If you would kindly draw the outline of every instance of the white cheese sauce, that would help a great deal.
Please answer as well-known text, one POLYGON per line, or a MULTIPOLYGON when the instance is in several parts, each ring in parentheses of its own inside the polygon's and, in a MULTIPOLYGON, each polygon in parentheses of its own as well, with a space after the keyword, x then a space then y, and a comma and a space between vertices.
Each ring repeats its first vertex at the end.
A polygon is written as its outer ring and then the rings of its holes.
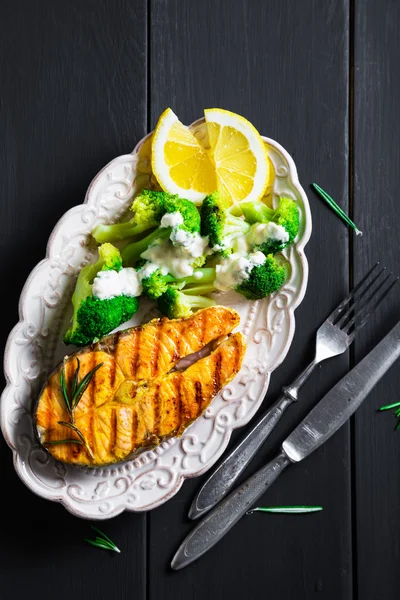
POLYGON ((261 252, 256 252, 246 257, 236 253, 223 260, 220 264, 216 266, 216 278, 214 284, 216 288, 222 291, 228 291, 248 279, 253 268, 264 263, 266 259, 265 255, 261 252))
POLYGON ((175 247, 180 247, 194 258, 197 258, 207 253, 208 241, 208 237, 203 237, 196 233, 191 233, 180 228, 172 231, 170 237, 170 239, 175 247))
POLYGON ((93 283, 92 290, 93 295, 102 300, 122 295, 131 296, 140 296, 142 292, 142 288, 140 276, 134 268, 128 267, 129 268, 124 268, 119 271, 109 270, 100 271, 95 278, 93 283))
POLYGON ((175 228, 183 224, 184 221, 182 216, 180 212, 176 210, 176 212, 169 213, 165 213, 161 219, 160 224, 161 227, 165 228, 170 227, 175 228))
POLYGON ((248 234, 247 237, 248 242, 252 245, 260 245, 268 239, 272 239, 280 241, 286 243, 289 239, 289 235, 283 226, 277 224, 273 222, 269 222, 265 224, 256 224, 252 225, 248 234))
POLYGON ((150 246, 146 251, 141 254, 141 257, 155 265, 165 275, 169 273, 177 278, 185 277, 193 274, 194 269, 192 265, 195 258, 202 255, 202 253, 194 255, 189 252, 188 249, 182 246, 174 246, 169 240, 164 242, 150 246))

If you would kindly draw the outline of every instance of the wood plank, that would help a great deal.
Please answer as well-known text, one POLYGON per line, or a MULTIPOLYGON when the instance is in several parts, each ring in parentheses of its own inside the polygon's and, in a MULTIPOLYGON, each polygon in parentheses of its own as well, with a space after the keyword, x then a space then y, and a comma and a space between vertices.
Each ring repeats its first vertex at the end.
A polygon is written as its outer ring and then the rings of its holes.
MULTIPOLYGON (((313 217, 313 234, 306 251, 311 266, 307 296, 297 312, 297 329, 292 347, 284 363, 273 375, 265 407, 275 399, 281 386, 290 382, 312 357, 315 330, 348 290, 348 233, 346 227, 307 187, 314 180, 336 196, 346 211, 348 195, 348 109, 349 5, 346 0, 322 3, 316 0, 302 0, 300 10, 294 10, 291 1, 227 1, 151 0, 151 29, 150 53, 151 65, 151 126, 155 125, 158 115, 169 105, 186 124, 201 116, 203 108, 217 106, 235 111, 248 118, 262 133, 279 141, 292 155, 297 163, 300 179, 309 194, 313 217)), ((325 510, 320 514, 295 517, 257 515, 246 517, 212 550, 193 565, 175 574, 168 566, 177 546, 193 525, 187 518, 188 507, 202 480, 187 481, 177 495, 150 515, 150 599, 161 600, 170 589, 176 599, 251 598, 262 593, 281 600, 301 600, 317 596, 325 599, 344 600, 352 597, 349 426, 345 426, 319 451, 305 462, 284 473, 259 504, 322 504, 325 510)), ((277 449, 277 445, 307 411, 347 370, 349 360, 343 355, 320 367, 302 393, 300 404, 292 409, 249 471, 260 465, 277 449)))
MULTIPOLYGON (((398 103, 400 84, 398 74, 400 6, 391 0, 355 2, 354 135, 354 219, 365 234, 354 240, 355 278, 359 276, 378 259, 399 277, 399 241, 400 215, 398 209, 398 178, 400 126, 398 103)), ((384 598, 390 600, 397 598, 400 584, 398 531, 400 523, 399 504, 400 475, 398 465, 400 445, 399 432, 395 432, 396 419, 391 412, 376 414, 377 407, 399 400, 398 385, 400 366, 397 362, 377 386, 355 416, 355 461, 356 485, 355 504, 357 540, 357 576, 358 598, 384 598)), ((356 344, 356 360, 360 359, 399 319, 399 288, 395 290, 366 325, 356 344)))
MULTIPOLYGON (((147 0, 118 0, 111 5, 105 0, 59 2, 41 0, 2 3, 0 27, 0 61, 2 142, 0 152, 0 170, 2 177, 2 200, 0 204, 0 246, 1 254, 0 277, 7 290, 2 296, 3 318, 0 325, 1 342, 3 347, 10 329, 17 321, 18 296, 28 273, 44 257, 48 237, 57 220, 67 209, 82 202, 91 179, 110 159, 131 150, 147 129, 146 40, 147 16, 147 0)), ((73 517, 62 506, 40 499, 26 489, 13 471, 11 452, 1 439, 2 489, 7 510, 2 519, 0 583, 1 598, 40 597, 44 600, 94 597, 99 598, 133 598, 140 600, 145 597, 146 516, 126 514, 99 525, 121 548, 122 554, 118 557, 88 545, 83 540, 93 534, 88 522, 73 517)))

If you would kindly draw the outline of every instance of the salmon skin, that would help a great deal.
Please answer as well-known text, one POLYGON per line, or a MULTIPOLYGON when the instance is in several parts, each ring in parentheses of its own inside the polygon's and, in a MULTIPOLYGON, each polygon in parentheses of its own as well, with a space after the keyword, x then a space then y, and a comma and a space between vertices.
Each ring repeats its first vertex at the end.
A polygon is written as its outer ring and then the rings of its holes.
POLYGON ((240 370, 245 350, 244 338, 241 333, 230 334, 239 323, 239 314, 232 309, 220 305, 198 311, 188 318, 170 320, 166 318, 155 319, 146 324, 115 333, 67 357, 50 376, 41 391, 35 410, 35 423, 39 440, 55 459, 66 463, 96 467, 116 463, 130 458, 143 449, 158 445, 162 440, 181 435, 188 426, 203 413, 214 397, 240 370), (61 388, 60 374, 62 368, 65 375, 66 388, 70 393, 78 357, 80 364, 79 380, 102 362, 73 412, 74 424, 82 434, 86 445, 77 443, 53 443, 62 440, 80 440, 78 433, 58 422, 71 422, 61 388), (183 371, 173 370, 179 360, 200 350, 209 343, 229 335, 212 353, 194 363, 183 371))

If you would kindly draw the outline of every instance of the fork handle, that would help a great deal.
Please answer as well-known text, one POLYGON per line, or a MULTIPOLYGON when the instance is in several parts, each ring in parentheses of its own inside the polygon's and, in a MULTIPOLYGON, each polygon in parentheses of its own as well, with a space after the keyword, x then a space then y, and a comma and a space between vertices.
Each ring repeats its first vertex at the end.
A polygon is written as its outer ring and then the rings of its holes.
POLYGON ((174 570, 183 568, 201 556, 217 543, 254 504, 270 486, 291 462, 283 449, 277 456, 229 494, 226 498, 198 523, 181 544, 172 561, 171 566, 174 570))
POLYGON ((242 472, 268 437, 288 407, 297 400, 298 391, 309 377, 317 364, 317 360, 313 360, 296 379, 291 386, 283 388, 283 393, 261 418, 238 445, 234 448, 205 482, 194 499, 189 511, 189 518, 196 519, 214 506, 226 495, 242 472))

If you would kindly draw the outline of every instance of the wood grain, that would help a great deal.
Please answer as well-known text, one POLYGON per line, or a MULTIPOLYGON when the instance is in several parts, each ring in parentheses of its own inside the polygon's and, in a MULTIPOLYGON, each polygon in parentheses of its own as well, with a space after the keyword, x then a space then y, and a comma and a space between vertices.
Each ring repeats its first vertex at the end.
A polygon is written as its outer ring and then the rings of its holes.
MULTIPOLYGON (((400 151, 399 147, 400 131, 398 100, 400 95, 398 30, 400 19, 400 5, 389 0, 378 2, 367 0, 355 4, 354 135, 354 218, 365 235, 354 240, 354 270, 356 279, 378 259, 399 277, 399 233, 400 220, 398 205, 400 151)), ((399 498, 400 482, 399 462, 400 450, 399 431, 394 431, 397 421, 392 412, 376 413, 377 407, 399 400, 399 380, 400 364, 396 363, 355 414, 355 506, 357 545, 357 561, 356 565, 358 598, 397 599, 400 584, 398 531, 400 526, 399 498)), ((368 323, 355 345, 355 358, 357 362, 400 318, 399 305, 400 289, 395 289, 368 323)))
MULTIPOLYGON (((399 4, 391 0, 212 0, 84 0, 52 1, 4 0, 0 23, 0 120, 1 128, 0 277, 8 292, 2 296, 3 315, 0 327, 2 348, 17 317, 18 296, 28 273, 45 254, 47 239, 58 218, 69 208, 81 202, 92 177, 111 159, 130 150, 155 122, 161 111, 170 106, 186 124, 201 116, 203 108, 217 106, 243 114, 264 134, 278 140, 294 158, 312 209, 313 233, 306 250, 310 266, 308 291, 296 314, 296 333, 286 361, 273 374, 264 407, 275 401, 281 386, 290 382, 312 357, 315 329, 371 264, 379 259, 399 276, 397 199, 400 132, 398 58, 399 4), (315 180, 349 212, 365 235, 357 238, 308 187, 315 180), (354 190, 349 207, 348 184, 354 190)), ((83 600, 87 597, 147 600, 210 600, 267 597, 273 600, 395 600, 398 596, 400 547, 398 542, 400 477, 398 467, 399 432, 393 432, 396 421, 392 414, 375 414, 379 405, 398 400, 398 364, 383 379, 351 421, 312 457, 284 473, 259 504, 322 504, 323 512, 300 516, 254 514, 244 518, 213 550, 184 571, 172 572, 168 566, 176 548, 193 524, 187 518, 188 507, 203 478, 187 481, 175 498, 146 516, 127 513, 98 524, 123 550, 119 556, 87 546, 82 539, 91 535, 90 522, 72 517, 61 505, 45 501, 31 493, 14 474, 9 447, 0 439, 2 485, 14 493, 3 514, 0 542, 0 598, 20 600, 40 595, 41 600, 83 600)), ((287 414, 246 475, 265 462, 296 423, 350 367, 347 354, 321 365, 301 393, 300 402, 287 414)), ((397 290, 368 323, 350 355, 354 365, 399 318, 397 290)), ((244 430, 233 433, 232 442, 242 438, 244 430)))
MULTIPOLYGON (((341 221, 309 191, 309 184, 314 180, 328 190, 347 208, 349 9, 348 2, 302 1, 297 11, 289 1, 206 1, 195 3, 185 0, 151 0, 150 74, 151 78, 151 126, 155 125, 158 115, 169 105, 186 124, 201 116, 204 108, 217 106, 235 111, 248 118, 262 133, 279 141, 293 156, 298 166, 300 180, 309 194, 314 230, 306 252, 310 262, 310 279, 306 298, 297 312, 297 330, 291 350, 283 365, 274 373, 265 406, 275 399, 281 386, 288 383, 311 358, 315 330, 347 291, 348 277, 347 230, 341 221)), ((216 599, 221 597, 252 598, 261 594, 279 600, 319 598, 345 600, 352 597, 351 568, 350 481, 349 431, 348 425, 306 462, 285 473, 264 497, 262 504, 322 504, 325 510, 317 515, 298 517, 255 515, 243 519, 218 545, 195 564, 177 573, 170 572, 169 563, 179 543, 192 526, 187 517, 188 507, 201 481, 187 481, 177 496, 150 515, 150 536, 149 591, 151 600, 161 600, 167 588, 175 598, 216 599)), ((279 440, 346 370, 348 362, 345 356, 321 367, 303 391, 299 405, 292 409, 249 471, 253 470, 275 451, 279 440)))
MULTIPOLYGON (((1 253, 0 278, 7 290, 2 296, 3 318, 0 325, 1 342, 3 347, 10 329, 17 321, 18 296, 28 273, 45 254, 47 239, 58 218, 69 208, 82 202, 91 179, 110 159, 130 151, 147 130, 146 44, 147 8, 145 0, 132 2, 119 0, 112 3, 102 0, 55 2, 51 0, 1 2, 0 75, 1 84, 0 107, 1 136, 0 163, 2 198, 0 203, 1 253)), ((73 517, 62 506, 35 497, 14 474, 10 450, 1 438, 2 489, 8 490, 0 537, 0 597, 21 600, 28 597, 41 599, 132 598, 139 600, 145 597, 146 516, 126 514, 99 526, 122 548, 121 557, 89 546, 83 540, 93 534, 88 522, 73 517)))

